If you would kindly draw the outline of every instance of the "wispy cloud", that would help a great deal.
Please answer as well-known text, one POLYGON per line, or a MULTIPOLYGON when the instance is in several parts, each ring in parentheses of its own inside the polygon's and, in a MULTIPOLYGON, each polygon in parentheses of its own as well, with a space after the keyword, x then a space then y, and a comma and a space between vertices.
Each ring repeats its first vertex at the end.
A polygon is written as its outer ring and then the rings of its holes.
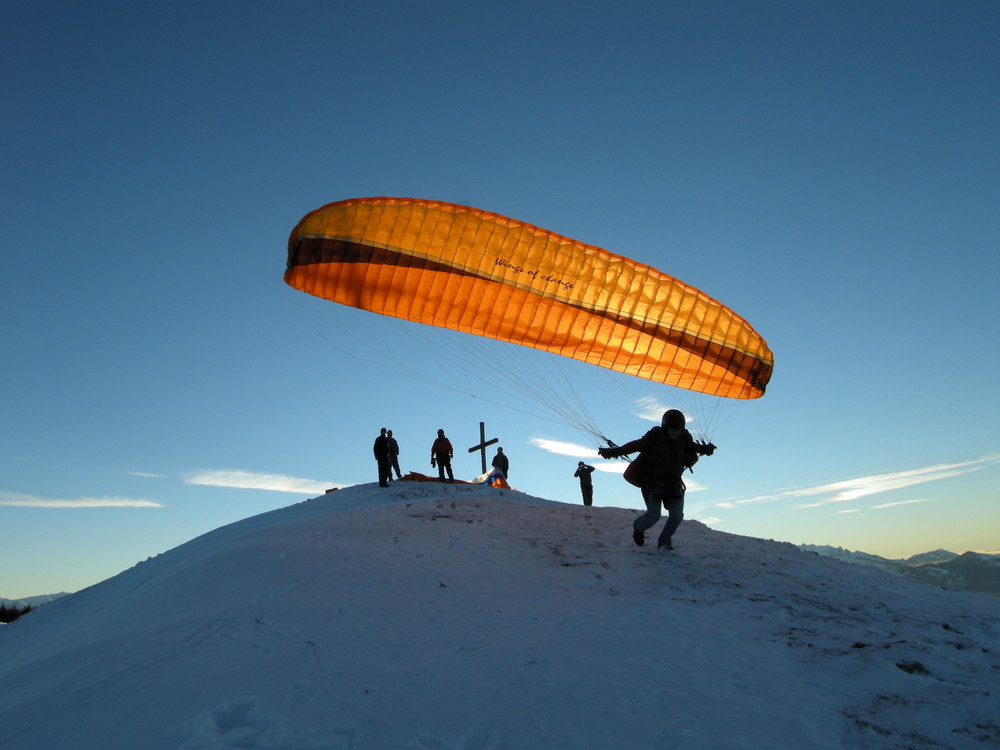
POLYGON ((632 411, 632 415, 642 420, 660 424, 665 411, 672 408, 678 409, 684 413, 687 425, 690 429, 697 419, 695 414, 691 413, 691 409, 684 409, 677 405, 672 406, 662 399, 654 396, 647 396, 636 399, 636 404, 632 411))
POLYGON ((95 497, 88 497, 72 499, 50 499, 17 493, 13 493, 0 491, 0 506, 26 507, 60 509, 89 508, 154 508, 165 507, 161 504, 150 500, 108 497, 101 498, 95 497))
POLYGON ((162 479, 169 478, 164 475, 160 474, 143 472, 133 471, 128 471, 127 474, 131 476, 134 476, 142 478, 155 478, 162 479))
POLYGON ((660 423, 664 412, 669 408, 662 399, 652 396, 646 396, 638 399, 631 413, 638 418, 658 424, 660 423))
POLYGON ((595 449, 577 444, 538 438, 530 440, 535 446, 553 454, 594 461, 595 470, 607 473, 622 474, 627 464, 621 461, 608 462, 601 458, 595 449))
POLYGON ((928 498, 922 499, 915 499, 893 502, 872 506, 872 510, 881 509, 898 506, 929 502, 933 502, 933 500, 928 498))
POLYGON ((628 463, 620 461, 607 462, 602 459, 599 463, 593 464, 596 470, 605 473, 617 475, 622 475, 628 463))
POLYGON ((530 442, 545 451, 555 454, 579 458, 589 458, 594 459, 599 457, 595 449, 576 444, 539 438, 534 438, 530 442))
MULTIPOLYGON (((594 449, 576 444, 539 438, 534 438, 531 442, 536 446, 551 453, 581 459, 597 459, 594 463, 595 469, 602 472, 613 474, 622 474, 628 464, 626 461, 607 461, 601 458, 594 449)), ((695 491, 704 490, 703 486, 688 477, 684 480, 688 491, 695 491)))
POLYGON ((332 483, 283 475, 259 473, 242 470, 220 470, 201 472, 190 476, 185 479, 186 484, 241 489, 252 489, 316 495, 322 494, 330 487, 341 486, 332 483))
MULTIPOLYGON (((983 468, 987 465, 1000 461, 1000 455, 992 455, 968 461, 948 464, 941 464, 905 471, 871 475, 771 494, 758 496, 719 504, 720 508, 755 503, 810 498, 818 498, 814 501, 791 506, 795 510, 816 508, 831 504, 852 502, 870 496, 966 474, 983 468)), ((902 503, 888 503, 874 507, 883 508, 902 503)), ((923 502, 913 500, 904 502, 923 502)))

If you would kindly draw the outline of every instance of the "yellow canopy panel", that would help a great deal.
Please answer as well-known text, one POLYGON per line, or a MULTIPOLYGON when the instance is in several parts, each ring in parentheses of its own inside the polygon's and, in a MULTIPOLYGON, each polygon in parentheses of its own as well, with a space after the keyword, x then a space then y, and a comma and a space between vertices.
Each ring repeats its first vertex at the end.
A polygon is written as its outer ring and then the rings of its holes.
POLYGON ((765 342, 743 318, 704 293, 646 265, 615 254, 491 212, 443 202, 386 197, 344 200, 326 205, 304 216, 289 238, 286 283, 309 294, 384 315, 488 337, 554 353, 668 385, 731 398, 755 398, 763 395, 773 368, 773 356, 765 342))

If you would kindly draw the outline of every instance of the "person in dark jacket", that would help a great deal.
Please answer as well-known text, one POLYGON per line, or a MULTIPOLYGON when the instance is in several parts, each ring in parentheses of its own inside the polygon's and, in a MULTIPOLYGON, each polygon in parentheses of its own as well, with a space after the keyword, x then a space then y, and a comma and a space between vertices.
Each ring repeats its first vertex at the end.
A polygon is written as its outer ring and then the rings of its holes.
POLYGON ((502 472, 503 476, 505 479, 509 478, 509 459, 504 453, 502 447, 498 447, 496 454, 492 461, 492 466, 502 472))
POLYGON ((592 506, 593 496, 593 486, 591 474, 595 471, 595 468, 580 461, 574 476, 579 478, 581 491, 583 499, 584 506, 592 506))
POLYGON ((373 447, 374 456, 377 462, 378 467, 379 487, 388 487, 390 472, 390 461, 389 444, 387 436, 387 430, 383 427, 380 432, 380 434, 375 440, 373 447))
POLYGON ((683 471, 693 465, 698 455, 713 455, 716 445, 697 442, 685 428, 685 417, 679 410, 671 409, 664 413, 660 426, 653 428, 640 438, 615 448, 602 448, 597 451, 604 458, 615 458, 639 451, 636 463, 641 462, 639 482, 647 509, 645 513, 636 518, 633 525, 633 541, 641 547, 644 543, 644 532, 656 524, 661 515, 661 505, 668 510, 668 518, 658 538, 658 548, 673 549, 672 536, 683 520, 684 495, 686 490, 682 477, 683 471))
MULTIPOLYGON (((397 480, 402 478, 398 460, 399 454, 399 448, 398 443, 393 436, 393 432, 390 428, 387 433, 387 438, 389 450, 390 469, 395 471, 397 480)), ((391 471, 389 477, 391 478, 391 471)))
POLYGON ((454 481, 451 463, 453 456, 453 448, 451 443, 446 437, 443 429, 437 430, 437 438, 432 445, 431 454, 431 467, 437 465, 439 472, 439 477, 441 482, 445 482, 445 472, 447 471, 449 481, 454 481))

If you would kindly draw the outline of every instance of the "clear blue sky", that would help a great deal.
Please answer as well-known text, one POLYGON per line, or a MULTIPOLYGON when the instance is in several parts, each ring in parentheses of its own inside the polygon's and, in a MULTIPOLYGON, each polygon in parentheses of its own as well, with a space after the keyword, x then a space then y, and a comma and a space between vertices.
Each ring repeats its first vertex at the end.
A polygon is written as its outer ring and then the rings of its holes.
MULTIPOLYGON (((0 32, 0 238, 3 244, 0 469, 0 598, 82 588, 222 524, 314 496, 324 487, 375 481, 371 444, 381 425, 395 429, 405 470, 430 471, 427 456, 436 429, 443 427, 456 445, 458 476, 477 475, 479 421, 511 457, 511 484, 535 495, 577 503, 576 462, 596 446, 570 427, 533 416, 536 405, 502 394, 502 379, 464 375, 467 352, 420 338, 403 324, 310 298, 282 284, 288 234, 304 213, 337 199, 384 195, 439 199, 495 211, 645 262, 704 290, 746 317, 771 345, 777 361, 768 394, 756 402, 724 405, 711 436, 721 449, 695 468, 687 514, 727 531, 800 543, 831 544, 896 557, 944 546, 955 551, 1000 549, 998 348, 1000 207, 1000 5, 993 2, 424 2, 14 2, 5 4, 0 32)), ((651 426, 635 416, 636 381, 570 365, 565 374, 607 435, 623 443, 651 426)), ((638 493, 613 473, 596 474, 597 503, 638 508, 638 493)))

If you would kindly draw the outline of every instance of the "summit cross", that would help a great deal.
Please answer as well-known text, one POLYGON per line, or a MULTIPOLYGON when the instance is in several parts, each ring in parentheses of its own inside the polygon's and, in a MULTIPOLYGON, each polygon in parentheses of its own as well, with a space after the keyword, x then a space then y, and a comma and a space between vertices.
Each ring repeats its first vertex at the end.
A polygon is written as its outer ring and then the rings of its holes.
POLYGON ((486 447, 498 442, 498 438, 494 438, 488 441, 485 438, 485 422, 479 422, 480 442, 479 444, 468 449, 469 454, 477 451, 481 451, 482 469, 482 473, 485 474, 487 470, 486 467, 486 447))

